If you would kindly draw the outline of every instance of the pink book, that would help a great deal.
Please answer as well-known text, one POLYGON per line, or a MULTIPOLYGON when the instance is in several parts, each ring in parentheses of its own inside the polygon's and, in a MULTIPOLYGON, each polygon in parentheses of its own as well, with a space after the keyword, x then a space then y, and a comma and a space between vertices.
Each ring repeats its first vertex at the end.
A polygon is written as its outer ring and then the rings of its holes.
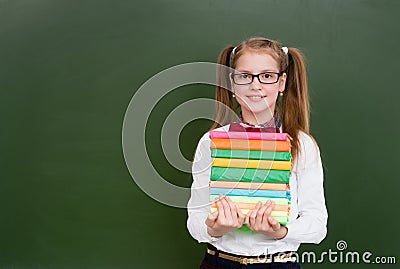
POLYGON ((244 132, 222 131, 210 131, 209 136, 211 138, 235 139, 250 140, 264 140, 281 141, 285 141, 292 140, 292 139, 289 134, 285 133, 275 133, 253 132, 244 132))

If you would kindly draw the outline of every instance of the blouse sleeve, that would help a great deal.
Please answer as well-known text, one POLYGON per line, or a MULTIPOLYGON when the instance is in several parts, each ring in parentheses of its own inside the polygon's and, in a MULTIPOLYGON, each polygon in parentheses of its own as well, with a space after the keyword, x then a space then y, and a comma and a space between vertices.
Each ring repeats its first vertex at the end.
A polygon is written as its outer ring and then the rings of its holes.
POLYGON ((191 196, 189 200, 187 210, 188 214, 187 225, 188 230, 192 237, 199 242, 211 242, 219 239, 210 236, 207 231, 207 227, 205 221, 209 214, 209 196, 210 198, 209 189, 209 182, 211 170, 210 141, 208 137, 208 132, 200 139, 196 150, 192 167, 192 172, 193 182, 191 188, 191 196))
POLYGON ((323 171, 319 148, 312 138, 304 133, 300 132, 300 141, 301 151, 299 155, 297 166, 298 194, 298 218, 292 221, 287 224, 288 232, 285 238, 281 239, 284 241, 295 241, 301 243, 319 243, 325 238, 327 231, 327 220, 328 216, 325 201, 323 185, 323 171))

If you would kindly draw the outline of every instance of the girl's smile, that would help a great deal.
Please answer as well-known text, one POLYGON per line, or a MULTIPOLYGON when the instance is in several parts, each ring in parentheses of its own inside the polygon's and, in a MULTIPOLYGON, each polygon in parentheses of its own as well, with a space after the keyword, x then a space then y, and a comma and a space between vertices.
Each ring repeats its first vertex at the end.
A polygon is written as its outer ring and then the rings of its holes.
POLYGON ((246 95, 246 97, 250 100, 254 102, 258 102, 262 100, 267 96, 263 95, 246 95))

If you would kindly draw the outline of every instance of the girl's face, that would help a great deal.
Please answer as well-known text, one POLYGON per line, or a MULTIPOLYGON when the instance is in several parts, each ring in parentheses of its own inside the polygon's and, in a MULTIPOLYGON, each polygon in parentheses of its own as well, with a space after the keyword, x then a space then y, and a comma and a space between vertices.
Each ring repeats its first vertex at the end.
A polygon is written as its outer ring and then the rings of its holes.
MULTIPOLYGON (((284 91, 286 78, 286 74, 284 73, 275 84, 262 84, 256 76, 251 84, 243 85, 236 85, 231 78, 231 85, 237 101, 241 106, 243 116, 247 122, 253 121, 253 124, 259 124, 268 121, 272 116, 274 112, 277 98, 279 93, 284 91)), ((247 50, 239 57, 236 63, 235 73, 258 74, 268 72, 280 73, 278 62, 265 50, 247 50)))

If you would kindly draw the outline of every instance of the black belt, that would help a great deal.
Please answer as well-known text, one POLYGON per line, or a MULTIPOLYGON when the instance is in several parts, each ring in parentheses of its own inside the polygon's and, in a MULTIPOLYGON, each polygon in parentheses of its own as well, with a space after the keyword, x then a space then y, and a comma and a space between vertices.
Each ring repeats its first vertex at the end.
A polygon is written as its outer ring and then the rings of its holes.
POLYGON ((297 256, 296 252, 290 251, 273 254, 264 255, 256 256, 243 256, 232 254, 222 251, 218 250, 210 244, 208 244, 207 251, 208 255, 216 256, 220 258, 236 262, 247 265, 248 264, 272 263, 275 262, 281 263, 292 262, 297 262, 297 256))

